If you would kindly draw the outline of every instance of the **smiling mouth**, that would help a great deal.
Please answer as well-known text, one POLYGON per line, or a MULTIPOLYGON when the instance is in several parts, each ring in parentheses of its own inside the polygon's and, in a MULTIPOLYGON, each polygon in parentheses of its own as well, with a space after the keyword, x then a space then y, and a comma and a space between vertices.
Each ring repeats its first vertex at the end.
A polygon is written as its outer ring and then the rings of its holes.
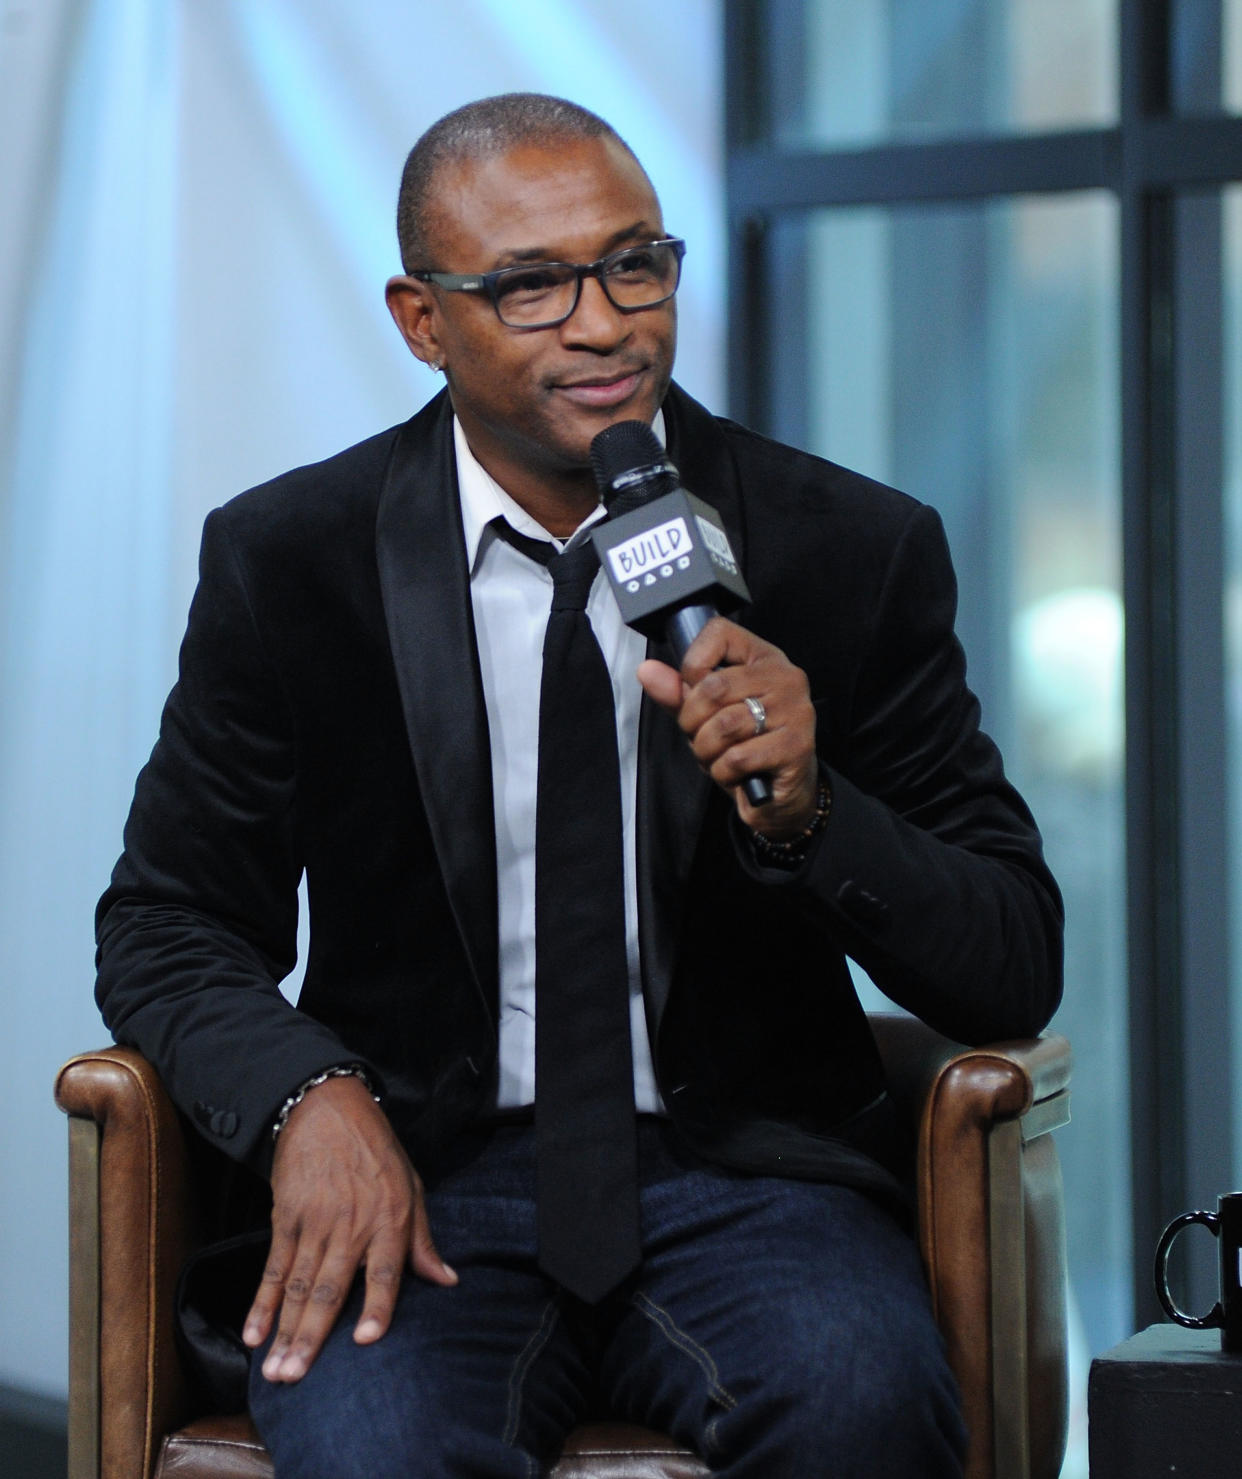
POLYGON ((553 388, 576 403, 587 406, 609 406, 621 403, 632 395, 637 388, 643 373, 639 368, 619 376, 593 378, 576 382, 561 382, 553 388))

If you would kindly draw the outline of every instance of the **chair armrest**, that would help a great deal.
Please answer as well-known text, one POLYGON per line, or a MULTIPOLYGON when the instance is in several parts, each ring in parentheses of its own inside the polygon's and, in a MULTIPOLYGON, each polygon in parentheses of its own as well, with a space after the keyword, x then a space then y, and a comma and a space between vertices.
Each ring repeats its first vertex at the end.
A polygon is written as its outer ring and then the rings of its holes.
POLYGON ((1060 1167, 1050 1132, 1068 1123, 1071 1056, 1068 1041, 1056 1035, 969 1049, 945 1039, 913 1019, 880 1014, 870 1018, 895 1098, 911 1112, 919 1128, 916 1176, 920 1243, 936 1315, 962 1392, 965 1417, 972 1435, 991 1434, 991 1443, 972 1442, 968 1479, 1056 1478, 1063 1455, 1068 1408, 1066 1361, 1064 1217, 1060 1167))
POLYGON ((186 1392, 172 1333, 175 1284, 192 1239, 183 1132, 176 1112, 152 1067, 132 1049, 111 1048, 76 1056, 61 1069, 56 1082, 56 1102, 70 1117, 70 1479, 95 1479, 99 1475, 148 1479, 162 1435, 187 1419, 186 1392), (101 1328, 108 1330, 107 1344, 100 1343, 101 1328))
POLYGON ((909 1110, 916 1124, 920 1122, 925 1105, 940 1073, 953 1059, 974 1065, 985 1059, 1010 1064, 1017 1075, 1001 1070, 1005 1088, 995 1111, 1004 1117, 1012 1117, 1014 1102, 1025 1104, 1018 1114, 1068 1088, 1072 1063, 1067 1040, 1054 1034, 971 1049, 941 1035, 914 1017, 895 1013, 871 1013, 868 1019, 883 1062, 890 1090, 901 1105, 909 1110))

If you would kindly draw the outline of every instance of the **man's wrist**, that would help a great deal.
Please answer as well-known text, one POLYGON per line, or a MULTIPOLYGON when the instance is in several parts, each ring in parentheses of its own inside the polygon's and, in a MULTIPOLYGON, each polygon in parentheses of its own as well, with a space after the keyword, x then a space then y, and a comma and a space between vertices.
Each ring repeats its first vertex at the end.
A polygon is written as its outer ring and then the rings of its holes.
POLYGON ((774 841, 753 830, 749 830, 749 841, 756 861, 762 866, 792 870, 800 867, 806 859, 812 844, 826 826, 831 811, 832 797, 828 781, 821 775, 816 789, 815 809, 807 826, 794 838, 783 841, 774 841))
POLYGON ((350 1063, 330 1067, 321 1071, 298 1086, 283 1103, 273 1124, 271 1140, 276 1141, 286 1126, 292 1113, 302 1102, 308 1093, 333 1078, 355 1077, 360 1080, 377 1104, 381 1100, 368 1073, 360 1063, 350 1063))

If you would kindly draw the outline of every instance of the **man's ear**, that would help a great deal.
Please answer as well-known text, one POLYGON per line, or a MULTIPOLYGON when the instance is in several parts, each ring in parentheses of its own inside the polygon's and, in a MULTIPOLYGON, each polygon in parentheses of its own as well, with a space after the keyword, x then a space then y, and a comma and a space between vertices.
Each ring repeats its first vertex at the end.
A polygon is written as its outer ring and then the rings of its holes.
POLYGON ((444 359, 435 330, 435 305, 430 285, 407 276, 395 276, 386 283, 385 293, 387 305, 402 336, 415 357, 434 368, 440 368, 444 359))

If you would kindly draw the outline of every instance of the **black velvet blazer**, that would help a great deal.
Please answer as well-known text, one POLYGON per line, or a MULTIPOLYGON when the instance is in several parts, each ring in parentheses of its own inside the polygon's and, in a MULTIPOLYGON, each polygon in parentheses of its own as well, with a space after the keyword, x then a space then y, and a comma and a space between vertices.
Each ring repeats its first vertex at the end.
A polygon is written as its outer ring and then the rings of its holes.
MULTIPOLYGON (((142 1049, 209 1143, 262 1170, 276 1108, 295 1086, 329 1064, 360 1058, 382 1081, 385 1106, 417 1165, 490 1103, 495 1083, 497 992, 496 876, 488 738, 470 606, 447 396, 442 394, 404 425, 242 495, 209 516, 181 663, 151 759, 139 778, 122 856, 98 910, 99 1003, 115 1037, 142 1049), (276 984, 294 966, 298 880, 305 869, 311 914, 309 957, 298 1010, 287 1005, 276 984)), ((811 859, 796 875, 756 869, 725 797, 701 775, 673 721, 646 702, 641 720, 638 806, 641 958, 659 1085, 669 1110, 703 1152, 730 1164, 878 1186, 885 1099, 881 1068, 844 962, 850 953, 892 998, 950 1036, 971 1042, 1035 1032, 1052 1014, 1060 995, 1061 905, 1033 823, 979 722, 953 626, 957 592, 939 520, 932 510, 883 486, 714 418, 674 386, 665 405, 670 450, 687 486, 721 511, 753 597, 740 620, 778 645, 808 673, 834 808, 811 859)))

